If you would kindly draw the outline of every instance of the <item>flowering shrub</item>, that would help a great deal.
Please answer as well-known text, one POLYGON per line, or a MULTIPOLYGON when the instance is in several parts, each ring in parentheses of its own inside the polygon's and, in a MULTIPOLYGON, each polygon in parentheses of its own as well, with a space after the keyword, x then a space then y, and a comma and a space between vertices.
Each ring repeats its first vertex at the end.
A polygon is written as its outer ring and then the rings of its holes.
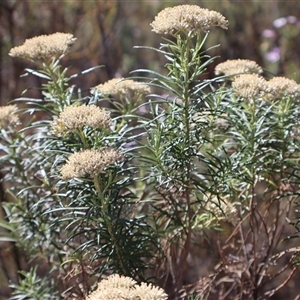
POLYGON ((216 26, 227 30, 228 22, 220 13, 201 8, 195 5, 182 5, 162 10, 151 24, 155 33, 165 35, 159 49, 143 47, 160 53, 167 59, 163 71, 136 70, 146 75, 129 79, 116 78, 92 88, 90 94, 84 98, 71 83, 76 75, 67 75, 69 70, 61 70, 60 62, 76 39, 72 35, 59 33, 34 38, 11 50, 11 56, 29 59, 38 63, 37 70, 26 69, 28 73, 43 78, 46 82, 40 87, 44 99, 18 98, 13 103, 25 103, 24 113, 34 116, 21 130, 13 126, 19 124, 14 105, 0 109, 2 164, 14 203, 4 204, 8 217, 6 228, 11 229, 11 236, 30 258, 42 257, 47 264, 51 281, 41 290, 33 279, 28 291, 15 284, 12 299, 27 297, 29 289, 37 289, 44 299, 52 299, 48 289, 61 294, 60 298, 79 299, 184 299, 191 297, 198 299, 266 299, 285 288, 297 270, 297 254, 300 249, 286 241, 297 225, 297 218, 293 224, 299 192, 299 85, 291 79, 276 77, 270 80, 264 80, 262 68, 253 61, 239 59, 220 63, 215 69, 216 78, 205 79, 206 68, 215 60, 204 47, 207 37, 216 26), (198 273, 192 262, 200 259, 197 253, 207 245, 215 255, 205 274, 198 273), (163 287, 168 295, 162 289, 145 282, 151 280, 163 287), (196 276, 188 277, 189 270, 194 270, 196 276), (92 291, 99 280, 98 290, 92 291), (285 263, 279 260, 284 255, 285 263))

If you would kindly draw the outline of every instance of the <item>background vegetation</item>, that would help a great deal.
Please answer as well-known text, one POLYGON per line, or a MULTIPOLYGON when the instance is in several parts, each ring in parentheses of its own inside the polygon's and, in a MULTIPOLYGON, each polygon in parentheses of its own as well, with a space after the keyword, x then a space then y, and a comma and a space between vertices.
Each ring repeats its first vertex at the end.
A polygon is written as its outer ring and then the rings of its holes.
MULTIPOLYGON (((9 50, 16 45, 22 44, 25 39, 38 35, 59 32, 68 32, 74 34, 78 39, 68 58, 68 65, 74 66, 74 72, 90 68, 100 64, 106 67, 92 72, 76 83, 83 93, 88 93, 89 88, 114 77, 122 76, 126 77, 133 69, 158 69, 163 63, 161 57, 150 51, 136 51, 132 46, 139 45, 158 46, 160 41, 155 34, 151 32, 149 25, 156 13, 165 7, 180 4, 195 4, 221 12, 231 22, 228 31, 220 31, 211 35, 206 47, 220 43, 221 47, 216 50, 221 59, 215 61, 210 67, 207 77, 213 77, 214 65, 227 59, 242 58, 253 59, 275 75, 279 75, 299 81, 300 58, 298 52, 300 45, 299 35, 300 31, 300 4, 296 1, 272 1, 268 2, 246 1, 91 1, 38 1, 14 1, 1 1, 0 14, 0 28, 2 37, 0 41, 0 67, 1 105, 6 105, 8 101, 18 97, 28 87, 40 85, 39 78, 31 76, 19 79, 28 63, 21 60, 11 59, 8 55, 9 50)), ((6 300, 9 294, 8 282, 17 283, 18 270, 28 270, 29 266, 20 249, 16 249, 15 245, 7 241, 1 241, 0 297, 6 300)), ((195 262, 199 268, 207 269, 207 264, 202 262, 210 262, 210 255, 207 251, 203 251, 195 262)), ((295 293, 291 292, 290 298, 300 294, 297 286, 298 274, 288 285, 295 293)), ((40 97, 38 90, 31 90, 26 96, 40 97)), ((4 186, 0 191, 1 202, 9 200, 4 198, 4 186)), ((189 282, 194 275, 192 270, 184 281, 189 282)), ((1 217, 5 219, 5 212, 1 210, 1 217)), ((43 266, 38 271, 43 276, 43 266)), ((213 50, 209 55, 214 56, 213 50)))
POLYGON ((87 69, 96 65, 105 65, 105 69, 91 74, 85 81, 80 83, 83 90, 119 75, 126 77, 131 70, 148 67, 154 68, 159 66, 161 62, 158 55, 149 51, 146 55, 132 48, 136 45, 150 45, 157 46, 159 41, 149 26, 157 12, 165 7, 180 4, 195 4, 219 11, 231 22, 228 30, 212 36, 208 44, 221 44, 221 49, 217 50, 222 60, 238 58, 253 59, 260 65, 269 69, 277 75, 283 75, 298 81, 300 60, 298 53, 300 40, 296 38, 299 34, 300 6, 299 1, 252 1, 248 0, 238 1, 223 0, 215 1, 129 1, 104 0, 86 1, 38 1, 2 0, 0 4, 0 22, 1 36, 0 47, 1 93, 0 98, 2 104, 18 96, 23 91, 25 86, 33 86, 34 82, 19 81, 19 77, 23 72, 25 64, 23 60, 12 60, 8 55, 9 50, 16 45, 22 44, 25 39, 38 35, 59 32, 68 32, 79 38, 70 57, 72 66, 82 69, 87 69), (291 16, 296 18, 293 22, 277 28, 273 25, 274 20, 291 16), (273 52, 275 56, 279 48, 280 56, 277 61, 271 62, 267 59, 273 52), (273 30, 273 36, 268 38, 263 36, 268 34, 267 29, 273 30))

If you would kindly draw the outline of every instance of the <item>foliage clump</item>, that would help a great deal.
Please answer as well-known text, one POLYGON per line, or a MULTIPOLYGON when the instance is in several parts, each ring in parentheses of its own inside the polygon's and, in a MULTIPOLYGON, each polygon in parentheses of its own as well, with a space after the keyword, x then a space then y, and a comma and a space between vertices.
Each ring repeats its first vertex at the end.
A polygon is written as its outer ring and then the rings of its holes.
MULTIPOLYGON (((233 60, 219 64, 215 70, 216 78, 206 78, 207 68, 216 60, 204 46, 211 29, 216 26, 227 29, 228 21, 219 13, 191 5, 182 5, 160 11, 151 25, 155 33, 167 35, 159 49, 146 47, 164 56, 166 62, 162 71, 136 70, 143 76, 126 79, 115 78, 91 88, 89 96, 84 97, 70 82, 79 74, 69 75, 70 69, 62 70, 61 60, 76 39, 71 35, 62 33, 30 39, 22 46, 11 49, 11 55, 41 60, 40 69, 26 71, 47 81, 40 87, 43 99, 19 98, 14 103, 24 102, 24 111, 35 116, 20 130, 11 125, 1 130, 2 168, 14 202, 4 204, 7 217, 5 228, 11 231, 11 238, 33 258, 42 256, 47 264, 50 275, 58 284, 43 282, 42 299, 51 299, 51 291, 59 291, 61 298, 90 299, 182 299, 193 295, 200 299, 243 299, 268 299, 285 287, 297 270, 297 255, 299 248, 291 246, 287 239, 291 236, 289 228, 298 228, 299 219, 292 223, 297 207, 299 184, 299 86, 295 81, 281 77, 265 80, 261 67, 250 60, 233 60), (203 250, 214 254, 206 274, 197 274, 191 279, 187 275, 193 267, 191 261, 199 259, 197 254, 203 250), (47 46, 49 41, 58 34, 61 45, 47 46), (163 288, 154 287, 150 280, 157 280, 163 288), (93 286, 100 281, 98 288, 92 293, 93 286), (279 260, 283 256, 287 259, 283 262, 279 260)), ((31 285, 14 285, 15 300, 28 297, 38 281, 33 280, 31 285)), ((0 122, 10 119, 16 108, 16 104, 0 109, 0 122)), ((35 278, 35 273, 30 273, 28 278, 35 278)), ((10 125, 18 124, 16 117, 10 125)))

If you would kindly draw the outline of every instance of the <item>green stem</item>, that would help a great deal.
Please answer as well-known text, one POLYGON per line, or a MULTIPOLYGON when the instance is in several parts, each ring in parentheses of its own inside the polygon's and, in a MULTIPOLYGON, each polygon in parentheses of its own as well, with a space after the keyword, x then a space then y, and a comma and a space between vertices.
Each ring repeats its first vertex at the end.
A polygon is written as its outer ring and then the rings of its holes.
POLYGON ((113 225, 111 220, 109 216, 108 204, 104 197, 103 196, 101 185, 101 180, 100 182, 99 176, 94 176, 93 180, 97 193, 99 201, 100 199, 102 215, 105 223, 107 227, 108 232, 118 260, 122 273, 126 275, 129 275, 125 267, 123 262, 124 258, 123 254, 118 242, 115 233, 114 235, 113 225))
POLYGON ((44 65, 44 69, 46 74, 51 78, 52 82, 50 80, 46 86, 46 90, 52 95, 58 98, 58 102, 57 103, 59 106, 61 112, 66 105, 67 107, 67 103, 65 95, 66 95, 65 82, 65 78, 63 72, 60 71, 60 67, 61 67, 57 62, 53 61, 48 65, 44 65))
MULTIPOLYGON (((255 145, 256 143, 256 134, 257 118, 256 103, 256 99, 250 99, 249 102, 249 111, 251 115, 250 124, 251 131, 250 134, 250 154, 251 158, 250 173, 251 178, 250 189, 250 226, 252 234, 252 238, 254 258, 253 269, 254 267, 254 274, 258 273, 257 272, 257 258, 256 253, 257 249, 256 245, 255 222, 255 210, 256 206, 254 201, 257 176, 256 171, 256 163, 259 159, 256 155, 257 150, 255 145)), ((254 276, 253 281, 254 286, 256 286, 256 281, 254 276)))
POLYGON ((87 138, 82 129, 83 128, 77 128, 76 131, 76 133, 80 140, 83 146, 83 149, 88 149, 90 148, 88 142, 87 138))
POLYGON ((193 70, 189 70, 190 60, 190 43, 191 41, 189 36, 187 39, 183 41, 181 51, 180 62, 182 67, 184 71, 183 84, 183 93, 184 113, 183 119, 185 130, 185 145, 188 150, 185 161, 186 163, 185 170, 185 177, 183 182, 185 189, 185 196, 187 212, 187 228, 185 229, 186 237, 184 245, 180 257, 180 270, 177 279, 176 287, 177 285, 177 290, 179 290, 181 286, 180 282, 187 265, 187 260, 190 250, 191 243, 192 225, 192 220, 193 216, 191 207, 190 190, 191 159, 190 146, 191 142, 190 133, 190 87, 191 81, 190 74, 193 74, 193 70))

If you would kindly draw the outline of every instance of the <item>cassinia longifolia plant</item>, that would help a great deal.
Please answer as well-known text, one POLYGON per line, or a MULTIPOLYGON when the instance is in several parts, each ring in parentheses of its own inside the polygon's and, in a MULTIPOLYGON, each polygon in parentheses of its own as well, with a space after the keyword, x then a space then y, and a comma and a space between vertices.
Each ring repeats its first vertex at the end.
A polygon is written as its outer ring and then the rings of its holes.
POLYGON ((19 285, 12 285, 12 299, 192 299, 267 299, 284 290, 297 271, 299 247, 294 246, 291 237, 298 237, 297 203, 299 190, 299 108, 300 86, 290 78, 274 77, 270 81, 261 76, 264 70, 253 61, 238 59, 221 63, 215 67, 216 78, 207 79, 206 70, 215 60, 204 45, 214 26, 227 29, 229 23, 220 13, 201 8, 195 5, 182 5, 162 10, 151 24, 153 31, 163 37, 160 48, 140 47, 139 51, 156 51, 166 59, 163 71, 136 70, 145 77, 115 78, 91 88, 89 96, 81 97, 80 89, 72 85, 72 79, 85 73, 69 75, 70 69, 62 69, 61 60, 69 51, 76 39, 72 34, 60 33, 28 39, 23 45, 11 49, 10 56, 28 59, 36 64, 36 69, 26 69, 26 74, 40 77, 44 83, 39 88, 43 97, 39 99, 21 97, 8 106, 0 107, 1 149, 1 174, 10 200, 2 204, 8 219, 0 225, 11 233, 7 237, 25 252, 32 264, 42 260, 47 266, 47 277, 38 278, 36 267, 27 272, 22 271, 19 285), (199 269, 206 257, 210 257, 203 271, 199 269), (20 127, 21 115, 25 125, 20 127))

